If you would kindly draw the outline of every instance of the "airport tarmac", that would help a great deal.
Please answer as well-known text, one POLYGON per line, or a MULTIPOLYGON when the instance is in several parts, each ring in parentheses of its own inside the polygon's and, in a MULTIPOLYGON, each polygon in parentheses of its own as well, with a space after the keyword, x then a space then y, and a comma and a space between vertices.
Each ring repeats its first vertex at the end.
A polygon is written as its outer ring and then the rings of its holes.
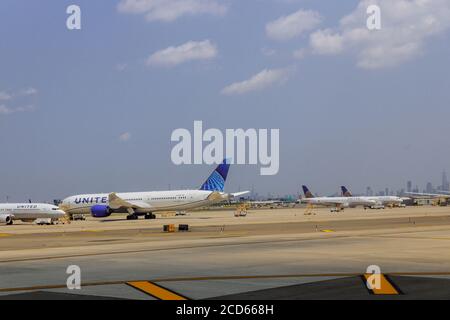
POLYGON ((234 217, 234 210, 211 210, 191 212, 184 216, 164 216, 154 220, 127 220, 121 215, 96 220, 92 218, 63 225, 45 226, 18 223, 11 226, 0 226, 0 298, 16 298, 96 299, 101 297, 128 299, 318 299, 375 299, 450 298, 450 208, 425 206, 378 210, 348 209, 339 213, 332 213, 327 209, 314 209, 315 215, 304 215, 305 208, 267 209, 249 210, 247 217, 234 217), (386 290, 377 293, 366 288, 363 275, 369 265, 378 265, 385 276, 386 290), (77 265, 81 268, 82 290, 68 290, 66 286, 66 270, 69 265, 77 265), (190 225, 190 232, 163 233, 162 226, 169 223, 190 225))

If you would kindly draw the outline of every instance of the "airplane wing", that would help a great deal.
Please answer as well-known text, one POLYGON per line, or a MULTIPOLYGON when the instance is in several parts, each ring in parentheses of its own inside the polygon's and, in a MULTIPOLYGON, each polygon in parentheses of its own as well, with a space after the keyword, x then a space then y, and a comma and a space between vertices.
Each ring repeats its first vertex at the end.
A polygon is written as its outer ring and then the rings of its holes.
POLYGON ((329 199, 329 200, 324 201, 320 203, 319 204, 328 206, 333 205, 337 207, 339 206, 343 206, 345 207, 349 206, 349 203, 345 201, 341 201, 329 199))
POLYGON ((244 194, 249 193, 249 191, 240 192, 234 193, 224 193, 216 191, 214 191, 208 196, 208 200, 213 201, 218 201, 223 200, 221 201, 229 200, 232 198, 237 197, 244 194))
POLYGON ((149 209, 153 207, 147 203, 143 201, 135 200, 131 200, 127 201, 121 198, 115 193, 113 192, 108 195, 109 205, 112 209, 126 208, 141 209, 149 209))
POLYGON ((242 191, 244 192, 231 193, 230 195, 234 197, 238 197, 245 194, 249 193, 251 191, 242 191))

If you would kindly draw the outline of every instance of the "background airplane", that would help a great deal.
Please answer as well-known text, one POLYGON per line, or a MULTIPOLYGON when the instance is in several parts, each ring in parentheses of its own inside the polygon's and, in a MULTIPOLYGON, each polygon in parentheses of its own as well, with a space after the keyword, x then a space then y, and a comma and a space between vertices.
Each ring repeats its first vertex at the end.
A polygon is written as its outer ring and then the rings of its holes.
MULTIPOLYGON (((410 192, 405 192, 405 194, 406 194, 412 198, 434 198, 449 199, 450 197, 450 193, 428 193, 410 192)), ((444 192, 446 191, 441 191, 444 192)))
POLYGON ((60 205, 63 210, 69 214, 90 214, 94 217, 106 217, 114 213, 128 213, 127 220, 137 219, 141 215, 148 219, 153 219, 157 216, 153 212, 182 211, 207 206, 234 198, 250 192, 225 193, 224 188, 230 165, 225 159, 212 173, 198 190, 185 190, 157 191, 144 192, 110 193, 76 195, 64 199, 60 205))
POLYGON ((450 194, 446 191, 441 190, 440 193, 429 193, 409 192, 405 192, 411 200, 412 199, 418 200, 421 199, 431 199, 434 204, 441 205, 447 205, 450 198, 450 194))
POLYGON ((345 209, 344 208, 348 207, 365 206, 371 206, 377 203, 373 200, 366 199, 362 197, 352 197, 354 196, 346 197, 315 197, 309 190, 307 186, 303 185, 302 187, 305 197, 306 198, 301 199, 301 202, 316 205, 331 206, 331 212, 341 211, 345 209))
POLYGON ((4 204, 0 204, 0 223, 11 225, 16 220, 20 220, 26 222, 32 222, 38 219, 50 219, 52 222, 59 219, 64 217, 66 215, 64 211, 60 210, 57 206, 41 203, 8 203, 4 204))
MULTIPOLYGON (((359 198, 365 198, 363 199, 371 200, 376 202, 376 206, 397 205, 397 206, 403 203, 403 200, 406 198, 401 198, 397 196, 362 196, 359 198)), ((352 197, 352 193, 344 186, 341 186, 341 190, 344 197, 352 197)))

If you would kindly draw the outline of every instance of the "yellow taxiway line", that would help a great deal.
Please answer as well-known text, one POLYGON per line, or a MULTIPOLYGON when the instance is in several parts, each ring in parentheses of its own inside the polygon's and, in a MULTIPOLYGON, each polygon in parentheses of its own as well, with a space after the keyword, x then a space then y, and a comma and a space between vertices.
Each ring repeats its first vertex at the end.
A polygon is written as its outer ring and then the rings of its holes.
POLYGON ((126 284, 145 293, 154 297, 160 300, 189 300, 185 297, 170 290, 158 285, 148 281, 135 281, 133 282, 127 282, 126 284))
POLYGON ((364 279, 370 292, 376 295, 396 295, 400 294, 399 290, 395 287, 388 277, 383 274, 367 274, 367 273, 363 275, 364 279), (371 277, 379 277, 379 286, 372 286, 371 283, 371 277))

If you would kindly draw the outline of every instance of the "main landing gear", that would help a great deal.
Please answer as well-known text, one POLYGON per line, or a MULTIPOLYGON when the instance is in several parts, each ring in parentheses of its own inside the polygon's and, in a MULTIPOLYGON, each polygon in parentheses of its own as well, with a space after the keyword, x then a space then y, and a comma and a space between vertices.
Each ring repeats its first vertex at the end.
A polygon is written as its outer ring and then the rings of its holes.
POLYGON ((135 210, 132 208, 128 208, 127 210, 129 214, 127 217, 127 220, 137 220, 138 218, 139 217, 135 214, 135 210))
POLYGON ((146 213, 144 217, 146 219, 156 219, 156 215, 152 213, 146 213))
MULTIPOLYGON (((138 219, 138 215, 135 214, 135 213, 131 213, 133 214, 130 214, 126 217, 128 221, 129 220, 136 220, 138 219)), ((144 219, 156 219, 156 215, 152 213, 147 213, 144 215, 144 219)))

